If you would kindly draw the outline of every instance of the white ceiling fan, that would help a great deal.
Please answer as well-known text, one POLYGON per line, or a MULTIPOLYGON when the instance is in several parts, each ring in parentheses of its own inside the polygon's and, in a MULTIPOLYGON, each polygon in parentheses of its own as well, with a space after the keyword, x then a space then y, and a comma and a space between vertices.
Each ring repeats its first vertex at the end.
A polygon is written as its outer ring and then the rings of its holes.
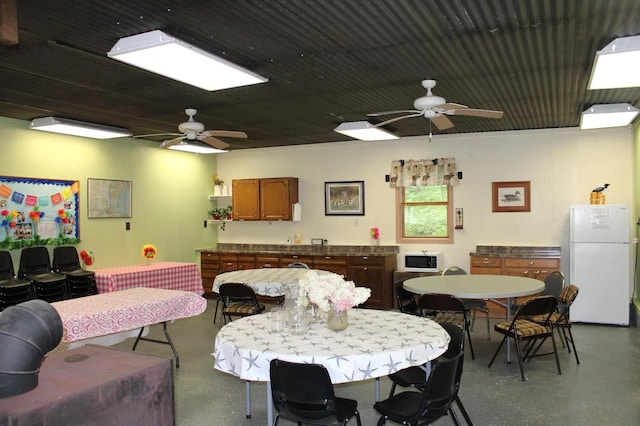
POLYGON ((495 119, 500 119, 503 115, 503 111, 477 109, 473 109, 461 104, 451 103, 447 103, 445 99, 439 96, 433 95, 432 90, 436 85, 436 80, 427 79, 422 81, 422 85, 427 91, 425 96, 418 98, 414 101, 414 110, 405 110, 389 111, 367 114, 368 116, 375 117, 393 114, 404 114, 373 125, 378 127, 407 118, 424 116, 429 119, 440 130, 449 129, 455 125, 447 116, 459 115, 464 116, 471 116, 495 119))
POLYGON ((176 138, 165 140, 160 147, 165 149, 174 146, 182 144, 196 143, 200 141, 218 150, 223 150, 229 147, 229 144, 217 138, 218 137, 243 138, 247 138, 247 134, 240 131, 212 130, 204 130, 204 125, 193 118, 197 113, 196 109, 189 108, 184 111, 188 115, 189 120, 178 125, 178 129, 180 133, 165 133, 141 135, 133 136, 137 138, 166 135, 171 136, 177 136, 176 138))

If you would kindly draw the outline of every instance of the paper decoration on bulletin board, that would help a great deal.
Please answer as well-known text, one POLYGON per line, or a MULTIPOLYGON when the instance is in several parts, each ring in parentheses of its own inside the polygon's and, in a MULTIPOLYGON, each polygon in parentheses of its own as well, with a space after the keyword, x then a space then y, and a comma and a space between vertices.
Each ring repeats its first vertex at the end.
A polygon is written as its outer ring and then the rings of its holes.
POLYGON ((4 235, 0 236, 0 247, 6 249, 17 249, 30 246, 47 245, 78 244, 79 240, 79 182, 71 180, 58 180, 0 176, 0 225, 4 235))

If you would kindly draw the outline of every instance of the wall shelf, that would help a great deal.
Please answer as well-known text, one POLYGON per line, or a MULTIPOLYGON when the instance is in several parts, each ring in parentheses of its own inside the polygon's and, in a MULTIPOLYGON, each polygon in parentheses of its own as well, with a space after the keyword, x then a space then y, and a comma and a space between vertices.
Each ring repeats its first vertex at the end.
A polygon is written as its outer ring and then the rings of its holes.
POLYGON ((219 195, 221 196, 213 195, 208 195, 208 199, 211 201, 216 201, 222 199, 230 199, 233 197, 230 195, 219 195))

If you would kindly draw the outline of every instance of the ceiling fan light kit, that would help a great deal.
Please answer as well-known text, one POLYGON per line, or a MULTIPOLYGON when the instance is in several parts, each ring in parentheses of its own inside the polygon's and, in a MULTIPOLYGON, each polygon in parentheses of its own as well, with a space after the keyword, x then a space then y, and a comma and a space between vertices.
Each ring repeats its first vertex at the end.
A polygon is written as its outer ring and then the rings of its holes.
POLYGON ((197 141, 191 142, 187 140, 183 140, 177 144, 175 144, 168 146, 163 146, 167 143, 172 141, 164 141, 160 148, 166 148, 168 149, 194 153, 199 154, 213 154, 226 153, 229 151, 214 148, 198 142, 197 141))
POLYGON ((334 129, 334 131, 356 139, 365 141, 384 140, 399 139, 399 137, 390 132, 379 128, 366 121, 359 121, 355 122, 344 122, 334 129))
POLYGON ((582 114, 580 126, 581 129, 590 129, 614 127, 621 127, 629 125, 637 116, 640 110, 627 103, 619 103, 615 104, 610 104, 594 105, 583 112, 582 114))
POLYGON ((267 82, 268 79, 210 53, 198 48, 158 30, 120 38, 107 54, 109 58, 115 59, 163 76, 210 91, 219 90, 267 82))
POLYGON ((98 124, 56 117, 42 117, 31 120, 30 128, 34 130, 46 131, 56 133, 85 137, 97 139, 107 139, 131 136, 131 133, 125 129, 98 124))
POLYGON ((636 87, 640 86, 640 74, 637 69, 640 69, 640 36, 627 37, 617 38, 610 43, 601 50, 596 52, 594 63, 588 87, 589 90, 618 88, 636 87))

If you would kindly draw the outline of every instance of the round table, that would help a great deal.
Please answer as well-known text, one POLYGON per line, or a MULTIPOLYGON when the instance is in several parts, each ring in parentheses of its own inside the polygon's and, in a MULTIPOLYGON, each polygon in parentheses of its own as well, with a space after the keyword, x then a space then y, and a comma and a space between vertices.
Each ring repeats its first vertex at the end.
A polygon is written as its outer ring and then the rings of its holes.
MULTIPOLYGON (((444 329, 430 319, 389 311, 353 309, 348 312, 349 327, 340 333, 329 330, 325 322, 311 322, 309 331, 302 335, 294 335, 287 332, 271 332, 270 315, 263 314, 247 317, 228 323, 216 334, 214 351, 215 363, 214 368, 248 381, 269 381, 270 361, 276 358, 292 362, 321 364, 326 367, 333 383, 353 382, 381 377, 411 366, 422 365, 436 358, 446 351, 450 337, 444 329)), ((267 404, 269 421, 273 416, 270 390, 267 386, 267 404)), ((246 414, 250 415, 249 405, 246 414)))
MULTIPOLYGON (((543 281, 525 277, 504 275, 488 275, 478 274, 476 275, 443 275, 411 278, 404 281, 403 286, 408 291, 419 294, 432 293, 438 293, 449 294, 462 299, 491 299, 499 303, 496 298, 506 298, 506 319, 511 320, 511 298, 536 294, 544 290, 545 286, 543 281)), ((507 338, 507 362, 510 363, 510 340, 507 338)))

